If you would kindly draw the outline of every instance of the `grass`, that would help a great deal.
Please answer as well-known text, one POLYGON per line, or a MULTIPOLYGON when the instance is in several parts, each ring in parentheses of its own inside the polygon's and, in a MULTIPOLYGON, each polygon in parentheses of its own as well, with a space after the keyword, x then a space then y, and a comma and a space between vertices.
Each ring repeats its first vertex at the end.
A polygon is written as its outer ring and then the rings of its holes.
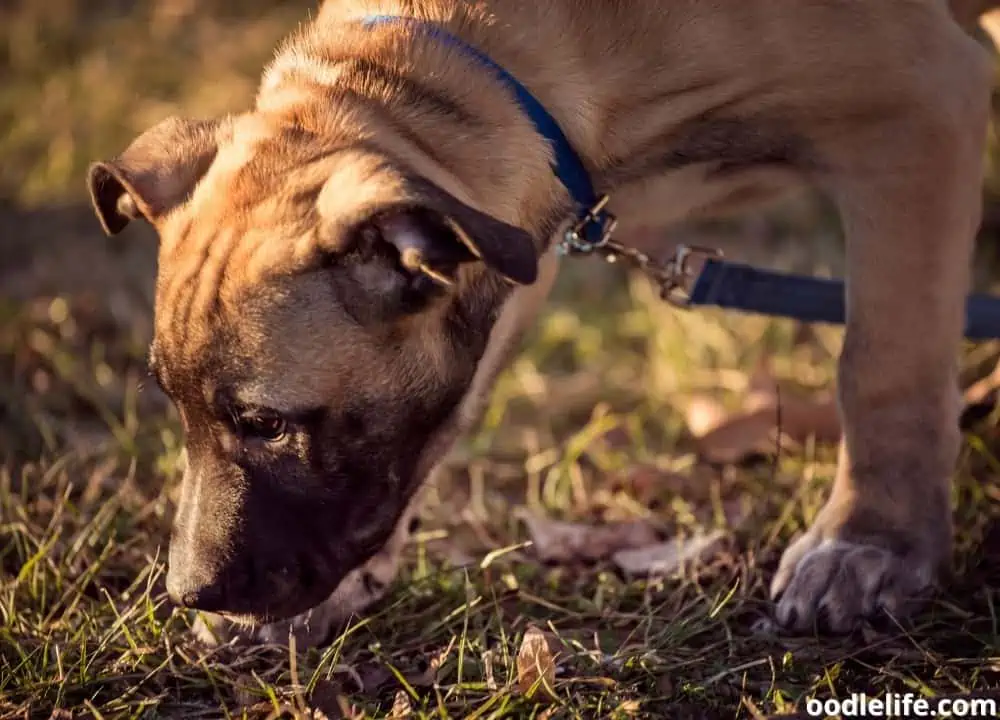
MULTIPOLYGON (((644 279, 581 260, 567 267, 549 309, 500 383, 481 429, 459 447, 422 511, 423 527, 410 546, 405 571, 385 601, 341 630, 328 647, 301 652, 201 648, 187 632, 191 619, 169 607, 163 588, 166 541, 178 485, 179 423, 144 371, 154 244, 147 229, 130 229, 119 243, 105 241, 82 201, 82 176, 88 161, 115 153, 135 133, 171 111, 211 115, 245 102, 274 43, 309 10, 309 3, 243 3, 238 14, 218 3, 53 0, 0 6, 0 197, 0 373, 0 718, 433 717, 606 717, 747 718, 804 711, 806 699, 909 690, 928 697, 993 692, 1000 687, 997 604, 1000 495, 997 424, 987 417, 967 433, 953 496, 956 522, 955 577, 912 623, 869 628, 849 638, 785 637, 768 628, 767 583, 783 548, 820 508, 834 470, 834 448, 814 441, 755 462, 709 466, 700 460, 684 414, 684 398, 708 391, 734 407, 753 367, 765 359, 782 387, 814 394, 832 385, 840 331, 712 312, 679 312, 660 304, 644 279), (667 536, 700 528, 725 528, 726 545, 710 562, 669 579, 625 577, 609 563, 548 565, 537 561, 518 513, 525 508, 556 518, 595 522, 646 517, 667 536), (516 659, 522 636, 534 625, 559 637, 555 701, 535 705, 518 688, 516 659)), ((768 242, 739 256, 768 264, 801 265, 804 247, 812 270, 837 270, 838 237, 821 214, 798 206, 752 228, 768 242)), ((981 345, 965 354, 970 380, 995 363, 997 347, 981 345)), ((748 230, 743 223, 697 229, 731 246, 748 230)))

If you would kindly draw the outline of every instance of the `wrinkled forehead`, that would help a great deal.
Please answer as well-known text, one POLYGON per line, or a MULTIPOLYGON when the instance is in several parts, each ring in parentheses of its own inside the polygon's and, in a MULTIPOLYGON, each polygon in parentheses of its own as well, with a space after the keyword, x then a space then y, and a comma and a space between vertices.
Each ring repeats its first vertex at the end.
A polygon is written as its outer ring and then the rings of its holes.
POLYGON ((158 325, 152 353, 159 368, 185 386, 188 396, 200 395, 209 403, 219 392, 238 403, 289 412, 307 409, 344 393, 361 375, 378 376, 385 360, 376 339, 350 318, 337 301, 321 270, 263 283, 221 296, 212 317, 179 334, 177 327, 158 325))
POLYGON ((312 137, 296 127, 278 125, 256 116, 249 116, 236 121, 232 134, 221 141, 211 164, 185 203, 172 212, 158 227, 161 241, 161 262, 185 262, 185 256, 205 255, 221 243, 232 241, 254 243, 256 235, 265 236, 280 232, 292 236, 316 222, 315 201, 329 168, 317 167, 316 159, 325 157, 324 150, 312 148, 312 137))
POLYGON ((269 116, 249 115, 236 120, 232 133, 221 140, 215 158, 187 201, 159 223, 160 247, 160 282, 167 305, 174 291, 166 286, 187 282, 194 273, 223 273, 222 281, 258 282, 267 274, 304 268, 315 260, 317 252, 341 252, 352 228, 401 192, 401 175, 385 153, 371 142, 359 139, 345 129, 322 137, 303 128, 269 116))

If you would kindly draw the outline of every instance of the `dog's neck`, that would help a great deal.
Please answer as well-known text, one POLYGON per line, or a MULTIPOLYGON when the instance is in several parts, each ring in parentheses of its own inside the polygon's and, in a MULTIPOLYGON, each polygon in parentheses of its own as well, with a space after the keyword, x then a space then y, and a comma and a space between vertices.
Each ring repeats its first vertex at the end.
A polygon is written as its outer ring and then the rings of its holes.
MULTIPOLYGON (((611 67, 617 73, 642 72, 617 56, 606 37, 563 3, 546 3, 543 8, 525 0, 471 4, 448 0, 433 0, 417 3, 327 3, 315 23, 286 45, 266 74, 257 107, 267 107, 269 94, 292 92, 297 83, 329 85, 352 93, 352 111, 367 113, 373 124, 391 125, 408 148, 394 148, 408 163, 459 198, 503 220, 530 230, 544 247, 555 228, 574 208, 568 192, 549 167, 549 148, 522 106, 513 101, 509 88, 471 54, 415 27, 369 28, 362 21, 373 14, 412 17, 429 26, 438 27, 489 58, 519 80, 552 115, 601 191, 602 171, 616 164, 614 87, 603 80, 611 67), (493 92, 471 92, 493 84, 493 92)), ((334 102, 326 112, 331 125, 340 109, 334 102)), ((316 102, 316 93, 302 93, 316 102)))

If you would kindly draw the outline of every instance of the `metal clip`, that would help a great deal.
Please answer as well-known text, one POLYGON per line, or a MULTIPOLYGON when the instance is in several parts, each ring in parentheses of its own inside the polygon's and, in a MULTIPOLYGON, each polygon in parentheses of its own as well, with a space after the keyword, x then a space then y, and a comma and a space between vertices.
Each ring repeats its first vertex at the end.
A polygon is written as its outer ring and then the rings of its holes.
POLYGON ((688 287, 694 276, 690 261, 696 257, 722 257, 722 252, 714 248, 679 244, 672 258, 664 262, 656 260, 640 250, 623 245, 610 237, 617 226, 617 220, 612 214, 603 211, 610 198, 604 194, 586 214, 566 230, 557 245, 557 252, 562 255, 573 253, 591 253, 598 250, 607 262, 614 263, 622 258, 649 277, 659 288, 661 299, 679 308, 688 308, 690 304, 690 292, 688 287), (587 241, 585 232, 590 225, 596 225, 601 232, 597 241, 587 241))
POLYGON ((720 258, 724 256, 720 249, 701 246, 694 246, 681 244, 677 247, 673 257, 662 266, 663 272, 659 280, 661 299, 679 308, 686 309, 690 306, 690 282, 695 278, 690 262, 694 257, 708 258, 720 258))
POLYGON ((605 246, 608 242, 617 225, 617 219, 611 214, 603 211, 610 199, 608 195, 603 195, 584 215, 565 231, 558 245, 558 251, 565 256, 571 252, 588 253, 605 246), (586 239, 586 229, 592 225, 597 226, 600 232, 599 240, 593 242, 586 239))

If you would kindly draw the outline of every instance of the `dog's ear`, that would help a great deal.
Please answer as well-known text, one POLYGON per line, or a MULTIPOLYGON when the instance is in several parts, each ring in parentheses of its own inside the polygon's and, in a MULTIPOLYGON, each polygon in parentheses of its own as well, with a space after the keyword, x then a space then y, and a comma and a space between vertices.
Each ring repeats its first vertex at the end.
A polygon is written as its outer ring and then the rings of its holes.
POLYGON ((132 219, 141 217, 154 222, 185 201, 213 161, 217 151, 222 120, 202 121, 172 117, 162 121, 136 138, 121 155, 111 161, 92 163, 88 175, 88 186, 94 208, 106 233, 110 235, 118 234, 132 219))
POLYGON ((390 206, 377 214, 375 222, 383 239, 397 249, 402 266, 413 272, 421 272, 440 282, 448 283, 461 264, 478 261, 516 284, 527 285, 535 282, 538 271, 538 251, 535 241, 528 232, 469 206, 435 185, 422 179, 409 179, 406 184, 408 200, 390 206))
POLYGON ((463 264, 478 261, 514 283, 524 285, 531 284, 536 280, 538 269, 537 251, 533 239, 526 231, 503 222, 456 201, 445 209, 426 206, 395 207, 381 213, 374 219, 382 238, 399 251, 400 263, 411 272, 421 272, 444 284, 451 282, 458 267, 463 264))

